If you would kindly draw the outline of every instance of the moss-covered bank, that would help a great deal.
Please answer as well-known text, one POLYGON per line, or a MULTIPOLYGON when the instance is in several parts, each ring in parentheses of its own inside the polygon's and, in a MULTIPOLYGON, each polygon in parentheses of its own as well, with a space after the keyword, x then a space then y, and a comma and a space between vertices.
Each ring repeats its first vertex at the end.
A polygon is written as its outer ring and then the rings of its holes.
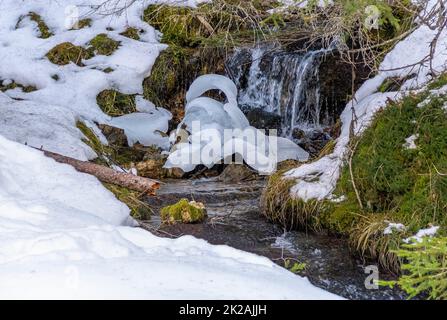
POLYGON ((305 202, 291 198, 289 191, 294 181, 280 179, 280 173, 270 178, 268 187, 263 197, 263 209, 267 217, 288 227, 324 230, 349 237, 352 248, 366 260, 378 261, 383 268, 396 273, 400 271, 401 260, 395 252, 402 245, 402 240, 431 225, 441 226, 440 234, 446 231, 447 223, 447 95, 433 91, 447 83, 447 79, 444 74, 424 92, 407 96, 400 101, 390 101, 387 107, 378 113, 369 128, 354 143, 358 143, 352 158, 352 177, 346 165, 334 193, 338 196, 344 196, 345 200, 341 202, 319 201, 305 202), (405 229, 387 234, 383 232, 390 223, 400 223, 405 225, 405 229), (361 200, 361 205, 354 194, 353 179, 361 200))
POLYGON ((160 54, 152 69, 151 75, 143 84, 145 97, 159 106, 165 107, 173 113, 173 122, 177 123, 183 118, 184 100, 186 92, 192 82, 200 75, 213 73, 218 74, 225 74, 225 62, 234 47, 246 42, 253 44, 261 32, 260 22, 265 15, 267 10, 277 5, 276 1, 216 0, 212 2, 200 5, 196 8, 180 7, 164 5, 150 5, 144 12, 145 21, 162 32, 161 42, 168 44, 169 48, 160 54))

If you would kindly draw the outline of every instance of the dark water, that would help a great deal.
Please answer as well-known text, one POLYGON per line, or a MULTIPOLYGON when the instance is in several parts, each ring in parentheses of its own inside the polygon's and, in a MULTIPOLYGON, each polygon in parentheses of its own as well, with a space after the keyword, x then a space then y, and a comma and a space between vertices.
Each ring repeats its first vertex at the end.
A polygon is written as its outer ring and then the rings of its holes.
MULTIPOLYGON (((259 208, 259 199, 265 182, 261 180, 232 184, 223 183, 215 180, 187 180, 183 181, 169 181, 163 185, 156 198, 147 199, 156 210, 150 223, 145 223, 145 228, 159 236, 168 237, 178 237, 184 235, 192 235, 198 238, 204 239, 213 244, 224 244, 235 248, 268 257, 283 267, 285 259, 291 259, 300 263, 305 263, 306 268, 298 274, 308 277, 312 284, 349 299, 403 299, 403 294, 398 291, 385 288, 374 290, 367 290, 364 283, 367 275, 361 262, 352 255, 345 240, 323 235, 294 231, 286 232, 280 227, 269 222, 261 216, 259 208), (161 225, 157 208, 175 203, 181 198, 187 198, 205 203, 209 217, 205 223, 192 225, 180 224, 172 226, 161 225)), ((390 278, 384 274, 380 278, 390 278)))

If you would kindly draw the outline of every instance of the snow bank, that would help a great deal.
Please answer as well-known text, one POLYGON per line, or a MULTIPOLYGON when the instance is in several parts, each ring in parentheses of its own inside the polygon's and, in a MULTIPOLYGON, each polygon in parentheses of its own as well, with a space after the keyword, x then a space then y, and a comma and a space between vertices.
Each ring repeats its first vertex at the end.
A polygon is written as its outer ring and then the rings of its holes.
POLYGON ((187 104, 185 108, 185 117, 171 137, 174 146, 164 168, 180 167, 185 173, 194 170, 197 165, 202 164, 210 168, 223 160, 226 164, 232 162, 231 158, 234 154, 254 169, 263 174, 270 174, 275 171, 277 163, 289 159, 306 161, 310 155, 293 142, 285 138, 265 135, 262 131, 250 126, 247 119, 238 106, 237 99, 237 87, 229 78, 218 75, 206 75, 198 78, 193 82, 186 95, 187 104), (213 99, 201 96, 209 90, 219 90, 226 96, 226 102, 222 103, 213 99))
MULTIPOLYGON (((350 128, 353 117, 352 107, 357 118, 354 124, 354 133, 359 136, 369 124, 378 110, 385 107, 388 99, 397 99, 411 90, 420 88, 430 80, 431 71, 429 65, 420 66, 412 66, 427 56, 430 51, 429 47, 437 32, 424 25, 417 29, 405 39, 398 43, 392 51, 386 56, 379 69, 382 70, 373 78, 365 82, 361 88, 356 92, 354 101, 349 102, 341 115, 342 127, 341 134, 338 139, 333 153, 311 163, 303 165, 286 173, 284 177, 296 179, 297 183, 291 190, 292 196, 305 200, 331 198, 339 177, 344 158, 348 150, 350 128), (397 92, 379 93, 378 89, 385 79, 392 77, 404 77, 412 74, 414 77, 406 81, 401 88, 404 92, 397 92)), ((446 70, 447 64, 447 30, 443 30, 439 38, 437 47, 432 63, 433 69, 439 72, 446 70)), ((436 1, 428 0, 429 7, 435 5, 436 1)))
MULTIPOLYGON (((91 159, 96 155, 80 141, 81 135, 75 126, 77 120, 85 120, 93 127, 94 122, 109 123, 112 119, 101 111, 96 102, 96 97, 102 90, 113 89, 126 94, 143 94, 142 82, 149 74, 157 56, 166 46, 159 43, 159 33, 141 19, 142 12, 152 1, 136 1, 122 14, 110 16, 103 14, 111 12, 115 8, 122 8, 129 3, 124 0, 112 1, 106 5, 102 0, 41 1, 35 0, 22 1, 6 0, 0 2, 0 60, 4 62, 0 66, 0 81, 7 83, 14 82, 24 85, 37 87, 37 91, 26 93, 20 89, 8 90, 5 94, 14 99, 0 104, 0 133, 15 141, 40 147, 82 160, 91 159), (110 56, 98 55, 91 59, 84 61, 84 68, 71 63, 64 66, 52 64, 45 56, 50 49, 64 42, 70 42, 78 46, 86 46, 91 39, 102 32, 115 41, 120 41, 120 47, 110 56), (37 24, 25 16, 31 12, 38 13, 54 35, 46 39, 39 38, 40 34, 37 24), (75 16, 92 19, 91 26, 76 30, 72 29, 75 16), (134 40, 121 35, 129 26, 140 30, 140 41, 134 40), (102 71, 108 68, 114 69, 109 74, 102 71), (24 128, 16 128, 19 124, 24 128), (100 7, 94 11, 94 6, 100 7)), ((141 127, 135 135, 147 144, 154 144, 161 147, 167 146, 167 139, 162 139, 152 131, 167 127, 168 120, 163 113, 157 120, 152 113, 151 121, 141 138, 141 127), (151 125, 156 121, 159 125, 151 125)), ((195 5, 197 1, 182 1, 183 4, 195 5)), ((136 126, 140 126, 142 117, 138 117, 136 126)), ((129 124, 128 118, 125 124, 129 124)))
POLYGON ((270 260, 224 246, 213 246, 189 236, 173 240, 159 238, 141 229, 133 228, 134 222, 128 215, 128 208, 119 202, 93 177, 79 173, 69 166, 55 163, 52 159, 44 157, 41 152, 0 137, 0 299, 24 298, 57 299, 84 298, 165 299, 249 299, 253 298, 272 299, 331 299, 337 297, 313 286, 305 279, 297 276, 277 266, 270 260))

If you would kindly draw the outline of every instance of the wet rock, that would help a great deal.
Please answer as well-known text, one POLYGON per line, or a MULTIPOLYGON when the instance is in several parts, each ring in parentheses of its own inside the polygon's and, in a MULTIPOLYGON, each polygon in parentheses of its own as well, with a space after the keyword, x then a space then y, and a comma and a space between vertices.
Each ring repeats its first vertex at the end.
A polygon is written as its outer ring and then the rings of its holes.
POLYGON ((302 130, 298 128, 295 128, 292 133, 292 135, 293 139, 297 140, 301 140, 305 138, 306 137, 306 133, 302 130))
POLYGON ((320 152, 326 145, 331 139, 330 135, 323 131, 314 130, 316 131, 306 132, 304 137, 299 140, 299 145, 313 156, 318 156, 320 152))
POLYGON ((355 72, 356 74, 355 78, 352 77, 352 66, 341 58, 339 54, 334 52, 323 56, 318 70, 319 78, 321 100, 320 107, 320 119, 324 119, 324 124, 329 125, 335 124, 341 113, 345 108, 350 96, 352 95, 352 82, 354 79, 354 91, 356 91, 371 74, 371 70, 362 63, 357 63, 355 72))
POLYGON ((268 112, 263 110, 259 108, 242 108, 251 126, 260 129, 274 129, 278 131, 278 135, 280 135, 282 126, 281 125, 281 116, 274 113, 268 112))
POLYGON ((179 179, 183 178, 185 174, 185 173, 182 169, 178 168, 172 168, 168 169, 165 169, 167 172, 166 178, 179 179))
POLYGON ((166 169, 163 168, 163 166, 165 162, 166 161, 160 158, 158 159, 150 159, 135 164, 139 176, 145 177, 153 179, 161 179, 165 177, 166 175, 166 169))
POLYGON ((163 167, 167 159, 167 155, 161 154, 159 150, 151 148, 147 150, 144 157, 142 161, 135 164, 139 176, 155 179, 175 178, 176 179, 182 178, 184 175, 184 171, 178 168, 167 169, 163 167))
POLYGON ((239 164, 229 164, 224 170, 218 178, 219 181, 227 183, 236 183, 246 181, 257 180, 258 176, 255 171, 254 171, 245 165, 239 164))
POLYGON ((128 143, 127 138, 123 129, 117 128, 109 125, 103 124, 98 124, 98 126, 106 138, 110 145, 120 147, 129 147, 128 143))

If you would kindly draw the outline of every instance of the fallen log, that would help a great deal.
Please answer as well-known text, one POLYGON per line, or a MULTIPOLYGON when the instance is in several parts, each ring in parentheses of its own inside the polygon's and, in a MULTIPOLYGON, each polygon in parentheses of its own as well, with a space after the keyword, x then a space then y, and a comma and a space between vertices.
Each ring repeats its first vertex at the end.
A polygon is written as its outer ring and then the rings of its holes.
POLYGON ((151 195, 155 195, 156 190, 160 188, 160 182, 156 180, 141 177, 128 173, 124 173, 118 172, 108 167, 86 161, 82 161, 45 150, 34 148, 43 152, 45 156, 49 157, 60 163, 66 164, 70 165, 80 172, 89 174, 94 176, 103 182, 113 184, 146 194, 151 195))

